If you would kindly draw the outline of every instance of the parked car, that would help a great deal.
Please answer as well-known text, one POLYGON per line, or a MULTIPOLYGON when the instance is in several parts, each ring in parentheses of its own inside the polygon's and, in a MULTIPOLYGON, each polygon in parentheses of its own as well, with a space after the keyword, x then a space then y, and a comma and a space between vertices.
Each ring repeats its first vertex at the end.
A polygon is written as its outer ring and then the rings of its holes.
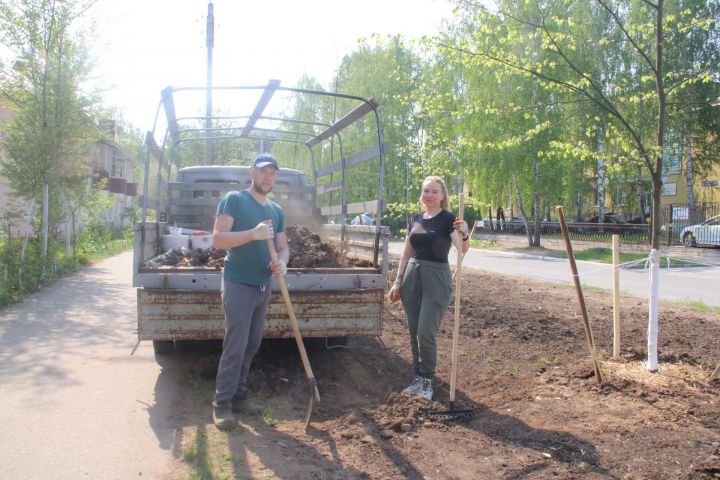
MULTIPOLYGON (((603 227, 593 227, 590 229, 586 228, 585 230, 589 230, 593 232, 603 231, 605 233, 621 234, 632 230, 632 227, 627 226, 629 222, 627 222, 621 217, 613 213, 606 213, 604 217, 603 227)), ((582 223, 599 224, 600 215, 595 215, 588 218, 584 219, 582 223)))
POLYGON ((699 245, 720 246, 720 214, 705 221, 700 224, 687 226, 681 232, 680 238, 685 246, 692 247, 699 245))

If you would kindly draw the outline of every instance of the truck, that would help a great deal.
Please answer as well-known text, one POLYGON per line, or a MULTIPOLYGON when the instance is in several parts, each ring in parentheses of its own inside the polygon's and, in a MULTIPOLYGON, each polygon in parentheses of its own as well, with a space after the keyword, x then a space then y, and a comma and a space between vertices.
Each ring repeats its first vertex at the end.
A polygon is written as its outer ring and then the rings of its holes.
MULTIPOLYGON (((339 93, 281 86, 278 80, 270 80, 267 85, 220 87, 167 87, 162 91, 152 129, 145 134, 143 191, 140 197, 141 219, 134 224, 133 267, 132 282, 137 291, 137 339, 152 341, 156 354, 168 354, 185 342, 224 338, 224 315, 220 294, 222 269, 205 265, 178 267, 159 265, 154 260, 174 247, 168 239, 195 240, 211 233, 218 202, 227 192, 249 187, 248 164, 256 154, 268 152, 277 156, 281 165, 271 199, 284 207, 286 227, 296 224, 307 227, 340 251, 343 258, 358 257, 369 260, 371 267, 289 268, 285 279, 303 337, 325 338, 327 346, 346 346, 350 336, 379 336, 382 330, 382 310, 388 278, 388 244, 390 229, 382 225, 385 152, 378 104, 374 99, 339 93), (203 97, 224 100, 222 114, 200 116, 203 97), (350 218, 366 212, 374 214, 374 225, 348 225, 350 218)), ((275 278, 264 333, 265 338, 292 337, 288 314, 275 278)))

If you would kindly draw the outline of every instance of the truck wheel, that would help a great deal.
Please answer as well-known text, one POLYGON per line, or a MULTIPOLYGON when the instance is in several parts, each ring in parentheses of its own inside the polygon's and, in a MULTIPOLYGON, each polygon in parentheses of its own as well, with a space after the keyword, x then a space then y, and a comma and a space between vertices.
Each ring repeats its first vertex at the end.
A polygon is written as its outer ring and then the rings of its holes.
POLYGON ((153 348, 155 353, 159 355, 165 355, 172 354, 174 350, 174 345, 172 340, 153 340, 153 348))

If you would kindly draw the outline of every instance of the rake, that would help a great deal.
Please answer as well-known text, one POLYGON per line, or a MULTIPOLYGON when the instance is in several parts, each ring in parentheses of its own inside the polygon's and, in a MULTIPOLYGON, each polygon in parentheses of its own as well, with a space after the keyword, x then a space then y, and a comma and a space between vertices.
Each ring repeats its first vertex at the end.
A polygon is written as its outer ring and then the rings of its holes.
MULTIPOLYGON (((475 410, 470 409, 460 410, 455 410, 455 393, 457 374, 459 331, 460 319, 461 283, 461 269, 463 257, 462 248, 459 248, 457 252, 457 259, 455 275, 455 294, 454 317, 452 352, 449 410, 443 411, 431 411, 426 414, 431 418, 445 420, 466 419, 474 417, 476 414, 475 410)), ((459 193, 459 218, 462 219, 464 214, 464 193, 459 193)))

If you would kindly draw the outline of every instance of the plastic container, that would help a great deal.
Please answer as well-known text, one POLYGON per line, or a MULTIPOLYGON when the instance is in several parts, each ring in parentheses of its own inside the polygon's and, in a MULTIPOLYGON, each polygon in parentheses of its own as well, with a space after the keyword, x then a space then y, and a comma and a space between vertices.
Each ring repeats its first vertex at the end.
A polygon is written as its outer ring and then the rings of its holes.
POLYGON ((190 241, 190 236, 186 235, 162 235, 162 245, 163 251, 168 251, 177 248, 182 248, 189 249, 190 241))
POLYGON ((208 232, 194 232, 191 236, 191 247, 193 250, 200 249, 204 250, 212 247, 213 241, 213 236, 208 232))

